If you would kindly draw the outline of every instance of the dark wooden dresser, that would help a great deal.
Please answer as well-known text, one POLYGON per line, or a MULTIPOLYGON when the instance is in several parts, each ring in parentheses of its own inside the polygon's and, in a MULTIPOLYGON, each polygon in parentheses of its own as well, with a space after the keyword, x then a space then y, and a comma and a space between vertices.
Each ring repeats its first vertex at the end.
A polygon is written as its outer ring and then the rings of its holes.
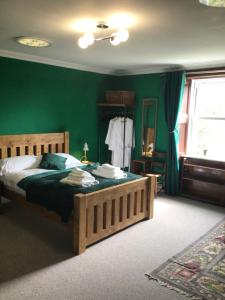
POLYGON ((225 206, 225 162, 190 157, 184 156, 181 159, 181 165, 180 182, 181 194, 188 197, 199 200, 204 201, 223 206, 225 206))

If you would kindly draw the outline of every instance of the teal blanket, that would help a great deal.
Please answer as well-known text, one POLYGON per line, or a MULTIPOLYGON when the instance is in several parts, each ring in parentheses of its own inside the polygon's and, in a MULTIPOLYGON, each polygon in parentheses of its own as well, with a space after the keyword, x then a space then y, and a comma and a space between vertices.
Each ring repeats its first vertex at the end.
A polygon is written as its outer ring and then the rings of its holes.
MULTIPOLYGON (((60 180, 68 175, 71 169, 67 169, 65 170, 60 170, 48 172, 40 174, 34 175, 29 176, 21 180, 18 184, 19 187, 26 191, 26 197, 27 201, 31 202, 36 203, 46 208, 51 211, 55 211, 57 213, 61 216, 63 222, 67 222, 71 215, 73 208, 73 195, 79 193, 89 193, 112 186, 116 185, 140 178, 142 177, 131 173, 127 173, 127 178, 119 179, 107 179, 96 176, 94 176, 99 182, 99 184, 90 187, 72 186, 60 182, 60 180)), ((81 168, 89 172, 95 169, 97 166, 85 166, 81 168)))

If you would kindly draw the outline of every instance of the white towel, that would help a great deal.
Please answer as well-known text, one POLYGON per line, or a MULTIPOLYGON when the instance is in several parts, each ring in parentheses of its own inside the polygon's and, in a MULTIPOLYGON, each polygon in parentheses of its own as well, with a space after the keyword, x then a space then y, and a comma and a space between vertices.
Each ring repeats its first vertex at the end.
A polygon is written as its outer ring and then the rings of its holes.
POLYGON ((60 180, 60 182, 71 185, 76 185, 86 187, 100 183, 89 173, 89 172, 81 170, 82 169, 77 168, 70 172, 68 176, 60 180))
POLYGON ((78 168, 75 169, 68 174, 71 176, 82 178, 88 178, 92 176, 89 172, 82 170, 78 168))
POLYGON ((106 163, 107 164, 102 164, 101 168, 102 166, 104 169, 111 170, 120 170, 120 168, 106 163))
POLYGON ((109 172, 104 170, 104 168, 98 167, 97 169, 92 171, 92 174, 102 177, 112 179, 117 179, 126 178, 127 176, 128 175, 121 170, 119 170, 115 172, 109 172))
POLYGON ((114 176, 123 176, 121 175, 126 174, 121 170, 120 169, 120 168, 115 169, 111 168, 110 170, 110 168, 106 168, 103 166, 99 166, 97 169, 97 171, 103 173, 101 174, 106 174, 110 176, 110 178, 114 176))
POLYGON ((91 186, 99 183, 99 181, 95 180, 95 179, 92 175, 92 178, 88 179, 89 180, 85 179, 78 180, 73 178, 75 177, 73 177, 68 176, 60 180, 60 182, 71 185, 76 185, 80 186, 85 187, 91 186))

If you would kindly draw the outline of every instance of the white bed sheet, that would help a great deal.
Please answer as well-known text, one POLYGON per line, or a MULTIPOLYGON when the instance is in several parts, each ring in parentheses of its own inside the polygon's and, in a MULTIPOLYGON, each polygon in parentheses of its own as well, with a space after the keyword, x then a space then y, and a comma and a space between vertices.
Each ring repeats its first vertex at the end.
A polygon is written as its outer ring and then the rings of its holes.
POLYGON ((36 168, 38 169, 29 169, 23 170, 19 172, 14 173, 10 173, 3 176, 0 176, 0 180, 10 189, 23 195, 27 194, 26 193, 23 189, 19 188, 17 184, 19 183, 19 181, 27 177, 32 175, 39 174, 51 171, 56 171, 54 170, 50 170, 42 169, 36 168))

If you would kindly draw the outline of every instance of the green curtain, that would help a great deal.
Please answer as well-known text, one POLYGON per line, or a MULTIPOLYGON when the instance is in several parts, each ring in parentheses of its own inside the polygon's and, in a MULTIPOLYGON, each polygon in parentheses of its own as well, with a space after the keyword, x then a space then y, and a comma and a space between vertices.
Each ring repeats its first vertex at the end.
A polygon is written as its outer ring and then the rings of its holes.
POLYGON ((175 195, 179 194, 179 171, 178 148, 179 139, 178 122, 178 116, 181 105, 185 83, 185 71, 177 71, 173 72, 166 73, 165 78, 164 94, 165 104, 165 115, 168 131, 169 137, 169 141, 167 157, 166 182, 166 193, 169 195, 175 195))

